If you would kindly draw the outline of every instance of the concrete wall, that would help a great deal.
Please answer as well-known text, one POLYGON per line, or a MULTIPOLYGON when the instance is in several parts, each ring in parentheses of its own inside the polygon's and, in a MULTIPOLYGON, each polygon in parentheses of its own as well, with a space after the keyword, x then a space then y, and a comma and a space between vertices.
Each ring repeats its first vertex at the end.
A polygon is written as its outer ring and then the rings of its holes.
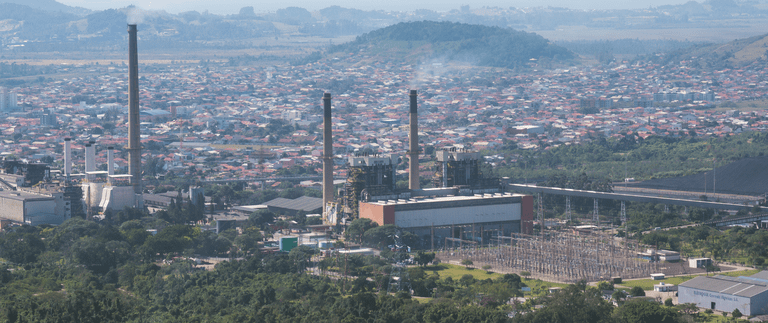
POLYGON ((55 214, 56 204, 53 198, 49 200, 36 200, 26 201, 24 205, 25 209, 25 213, 27 216, 44 215, 42 214, 50 215, 55 214))
POLYGON ((22 200, 13 199, 2 196, 0 196, 0 218, 4 218, 18 222, 24 222, 24 204, 22 200))
POLYGON ((414 210, 396 211, 394 225, 404 228, 419 227, 442 226, 456 224, 465 224, 491 222, 496 222, 515 221, 521 219, 521 203, 513 203, 511 204, 500 204, 445 208, 440 208, 421 210, 414 210))
POLYGON ((136 207, 136 198, 132 186, 108 186, 103 189, 101 199, 100 207, 105 211, 110 208, 113 211, 119 211, 127 207, 131 208, 136 207))
POLYGON ((88 203, 88 193, 90 187, 90 201, 91 207, 99 207, 103 193, 102 192, 105 186, 105 183, 95 182, 90 182, 88 183, 83 183, 82 188, 84 195, 84 200, 88 203))
POLYGON ((680 304, 687 303, 693 303, 701 308, 710 309, 713 301, 715 304, 715 310, 728 312, 732 312, 737 307, 741 313, 746 316, 755 315, 760 315, 768 313, 768 292, 756 295, 750 298, 708 291, 701 290, 683 286, 679 286, 678 293, 678 301, 680 304))

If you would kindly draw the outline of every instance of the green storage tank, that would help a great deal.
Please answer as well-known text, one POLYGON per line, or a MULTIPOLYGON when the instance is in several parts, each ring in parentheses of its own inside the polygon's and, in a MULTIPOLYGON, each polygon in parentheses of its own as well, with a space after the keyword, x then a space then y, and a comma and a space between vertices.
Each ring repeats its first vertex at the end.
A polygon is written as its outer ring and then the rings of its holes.
POLYGON ((279 247, 280 251, 289 252, 294 248, 298 246, 298 237, 290 236, 285 236, 280 238, 279 243, 279 247))

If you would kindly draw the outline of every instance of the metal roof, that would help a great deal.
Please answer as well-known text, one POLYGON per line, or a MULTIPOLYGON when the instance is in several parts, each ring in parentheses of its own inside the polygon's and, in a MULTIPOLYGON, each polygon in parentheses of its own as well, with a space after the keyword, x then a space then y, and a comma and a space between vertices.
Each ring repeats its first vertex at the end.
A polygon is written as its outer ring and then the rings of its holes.
POLYGON ((755 278, 768 280, 768 271, 762 271, 755 274, 750 276, 750 277, 755 278))
POLYGON ((494 199, 507 199, 511 197, 519 197, 524 196, 519 194, 503 193, 495 193, 493 194, 480 194, 468 195, 446 196, 418 198, 391 200, 383 200, 371 202, 366 202, 369 203, 379 205, 406 204, 421 204, 445 202, 456 201, 474 201, 494 199))
POLYGON ((292 200, 284 198, 277 198, 262 204, 272 207, 294 210, 301 210, 307 212, 313 211, 322 208, 322 198, 311 197, 307 196, 303 196, 292 200))
POLYGON ((752 297, 765 292, 768 292, 768 282, 761 282, 757 279, 747 279, 747 277, 740 278, 720 275, 714 277, 708 276, 700 276, 680 284, 679 286, 689 288, 709 291, 718 293, 744 297, 752 297))
POLYGON ((38 201, 53 200, 53 197, 49 195, 43 195, 35 194, 19 190, 20 191, 14 191, 0 190, 0 197, 7 199, 25 201, 38 201))

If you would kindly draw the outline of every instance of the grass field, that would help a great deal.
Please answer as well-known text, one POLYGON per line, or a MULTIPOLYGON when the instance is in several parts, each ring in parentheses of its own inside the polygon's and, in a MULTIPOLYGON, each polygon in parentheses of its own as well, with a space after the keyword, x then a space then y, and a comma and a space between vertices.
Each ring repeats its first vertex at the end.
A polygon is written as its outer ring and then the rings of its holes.
MULTIPOLYGON (((698 275, 690 275, 688 276, 671 277, 663 280, 643 279, 639 280, 635 280, 623 281, 620 285, 629 287, 633 287, 638 286, 646 290, 653 290, 653 286, 662 282, 666 284, 670 284, 679 285, 679 284, 694 278, 698 275)), ((747 276, 752 275, 760 271, 756 269, 754 270, 748 270, 724 273, 714 273, 717 275, 723 275, 735 277, 742 276, 747 276)))
POLYGON ((630 288, 638 286, 646 290, 653 290, 653 286, 662 282, 666 284, 672 284, 677 285, 684 282, 694 278, 697 276, 692 275, 690 276, 671 277, 663 280, 658 280, 648 279, 636 280, 624 281, 619 285, 630 287, 630 288))
MULTIPOLYGON (((438 264, 440 265, 427 266, 423 267, 427 274, 438 274, 442 280, 450 276, 455 281, 461 279, 461 277, 467 274, 472 275, 476 280, 493 279, 499 279, 503 274, 495 273, 489 273, 484 270, 478 268, 472 269, 468 269, 462 266, 447 264, 438 264)), ((523 282, 534 292, 545 290, 552 287, 559 287, 564 288, 568 286, 568 284, 564 284, 544 281, 537 279, 533 279, 523 278, 523 282)), ((530 295, 532 292, 526 292, 525 295, 530 295)))
POLYGON ((484 270, 478 268, 472 269, 468 269, 462 266, 447 264, 438 264, 440 265, 425 266, 424 269, 427 274, 438 274, 442 280, 450 276, 454 280, 460 279, 463 275, 468 274, 472 275, 476 280, 493 279, 497 279, 503 275, 496 273, 489 273, 484 270))

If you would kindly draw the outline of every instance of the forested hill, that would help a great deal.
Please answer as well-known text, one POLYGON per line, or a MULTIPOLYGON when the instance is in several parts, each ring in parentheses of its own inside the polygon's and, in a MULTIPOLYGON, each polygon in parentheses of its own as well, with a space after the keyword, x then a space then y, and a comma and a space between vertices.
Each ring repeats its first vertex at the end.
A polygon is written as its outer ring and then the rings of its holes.
POLYGON ((8 3, 27 6, 35 9, 54 12, 61 12, 75 14, 86 14, 91 11, 84 8, 78 7, 74 7, 68 6, 56 1, 52 0, 0 0, 0 4, 8 3))
POLYGON ((503 67, 512 68, 524 65, 534 60, 560 61, 574 58, 573 52, 552 43, 539 35, 504 28, 448 22, 421 21, 419 22, 403 22, 358 36, 355 41, 335 46, 329 52, 340 52, 358 53, 362 50, 370 55, 411 59, 436 58, 469 62, 482 66, 503 67))

